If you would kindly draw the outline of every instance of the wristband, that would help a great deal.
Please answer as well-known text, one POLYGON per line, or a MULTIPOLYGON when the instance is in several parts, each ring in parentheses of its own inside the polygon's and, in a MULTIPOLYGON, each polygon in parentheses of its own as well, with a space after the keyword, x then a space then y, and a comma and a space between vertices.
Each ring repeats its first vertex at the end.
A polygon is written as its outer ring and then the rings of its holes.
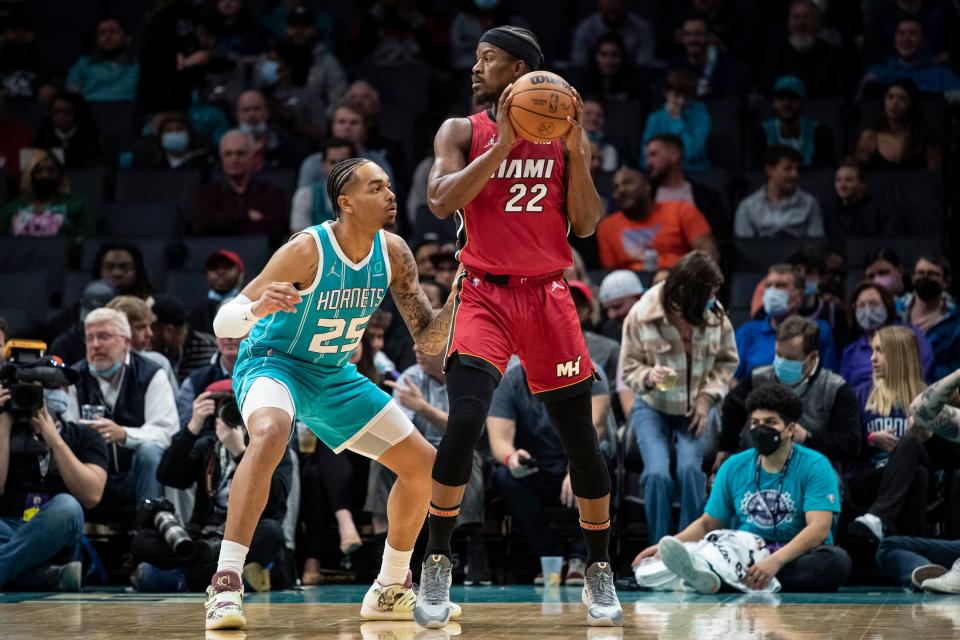
POLYGON ((260 318, 253 315, 251 308, 254 303, 241 293, 228 303, 220 307, 212 325, 216 336, 224 338, 243 338, 260 318))

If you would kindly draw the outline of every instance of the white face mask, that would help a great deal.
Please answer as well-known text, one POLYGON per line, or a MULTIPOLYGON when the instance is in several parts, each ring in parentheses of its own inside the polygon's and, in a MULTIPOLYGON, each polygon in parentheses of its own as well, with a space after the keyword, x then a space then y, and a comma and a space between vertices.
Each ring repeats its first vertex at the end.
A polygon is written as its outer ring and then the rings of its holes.
POLYGON ((799 51, 806 51, 813 47, 816 43, 816 37, 808 34, 796 34, 789 36, 789 42, 792 48, 799 51))
POLYGON ((59 416, 66 412, 69 404, 69 396, 66 391, 59 389, 44 389, 44 399, 46 407, 49 413, 54 416, 59 416))

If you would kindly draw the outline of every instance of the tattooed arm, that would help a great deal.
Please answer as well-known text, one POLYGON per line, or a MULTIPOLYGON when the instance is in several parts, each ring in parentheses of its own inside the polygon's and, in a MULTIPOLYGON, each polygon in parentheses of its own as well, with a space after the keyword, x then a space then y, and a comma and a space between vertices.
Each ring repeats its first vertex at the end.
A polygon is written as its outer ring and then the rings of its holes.
POLYGON ((911 404, 910 413, 914 419, 915 425, 953 442, 960 442, 960 408, 948 405, 948 401, 960 387, 960 368, 949 375, 926 388, 911 404))
POLYGON ((444 348, 448 339, 453 310, 452 295, 440 312, 433 311, 428 298, 420 285, 416 262, 410 249, 400 237, 393 234, 388 234, 388 250, 392 276, 390 287, 392 297, 412 336, 419 347, 429 355, 439 354, 444 348))

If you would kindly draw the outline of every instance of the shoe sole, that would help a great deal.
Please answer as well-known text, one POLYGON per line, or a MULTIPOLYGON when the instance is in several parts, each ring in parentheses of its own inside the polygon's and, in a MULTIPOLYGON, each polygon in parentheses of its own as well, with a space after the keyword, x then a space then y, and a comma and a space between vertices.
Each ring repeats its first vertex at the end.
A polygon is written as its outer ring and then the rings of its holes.
POLYGON ((413 618, 416 623, 422 627, 430 629, 439 629, 445 627, 450 621, 451 617, 451 613, 449 609, 446 618, 426 618, 418 615, 416 608, 413 613, 413 618))
POLYGON ((589 611, 589 600, 586 587, 581 590, 581 602, 587 607, 586 622, 588 626, 597 627, 623 627, 623 619, 622 608, 620 615, 615 619, 607 616, 603 617, 592 617, 589 611))
MULTIPOLYGON (((369 620, 404 621, 409 621, 414 620, 414 616, 413 611, 406 613, 384 612, 366 605, 362 605, 361 610, 361 618, 369 620)), ((449 620, 456 620, 460 618, 462 614, 462 607, 452 602, 449 620)))
POLYGON ((929 565, 927 566, 919 567, 911 573, 911 581, 914 587, 919 590, 923 590, 922 585, 925 580, 938 578, 948 572, 946 568, 936 565, 929 565))
POLYGON ((720 579, 713 572, 701 570, 695 566, 693 558, 681 542, 666 536, 659 544, 659 551, 661 560, 668 569, 679 577, 696 591, 702 594, 715 594, 720 588, 720 579))
POLYGON ((246 628, 246 622, 245 617, 241 614, 231 614, 220 617, 216 620, 207 622, 205 626, 206 630, 241 630, 246 628))
POLYGON ((924 583, 922 588, 923 592, 928 593, 948 595, 957 595, 960 591, 956 588, 951 589, 949 588, 941 588, 938 586, 925 584, 930 581, 929 580, 924 583))

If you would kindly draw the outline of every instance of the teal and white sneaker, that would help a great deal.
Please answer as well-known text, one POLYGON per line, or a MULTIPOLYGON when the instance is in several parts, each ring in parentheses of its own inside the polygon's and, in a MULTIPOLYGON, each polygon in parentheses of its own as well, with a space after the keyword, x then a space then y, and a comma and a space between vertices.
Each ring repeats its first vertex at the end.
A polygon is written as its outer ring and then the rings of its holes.
POLYGON ((660 558, 666 568, 683 580, 684 584, 702 594, 715 594, 719 590, 721 583, 719 576, 711 570, 706 562, 690 553, 683 543, 671 536, 664 536, 659 543, 659 552, 660 558))
POLYGON ((612 569, 608 562, 595 562, 587 568, 584 578, 585 582, 582 591, 582 601, 587 607, 587 624, 591 626, 620 627, 623 623, 623 612, 616 593, 612 569))
POLYGON ((413 613, 414 620, 423 627, 434 629, 442 628, 449 622, 452 611, 449 595, 449 590, 452 580, 452 566, 450 560, 445 556, 437 554, 427 556, 422 566, 420 589, 413 613))

